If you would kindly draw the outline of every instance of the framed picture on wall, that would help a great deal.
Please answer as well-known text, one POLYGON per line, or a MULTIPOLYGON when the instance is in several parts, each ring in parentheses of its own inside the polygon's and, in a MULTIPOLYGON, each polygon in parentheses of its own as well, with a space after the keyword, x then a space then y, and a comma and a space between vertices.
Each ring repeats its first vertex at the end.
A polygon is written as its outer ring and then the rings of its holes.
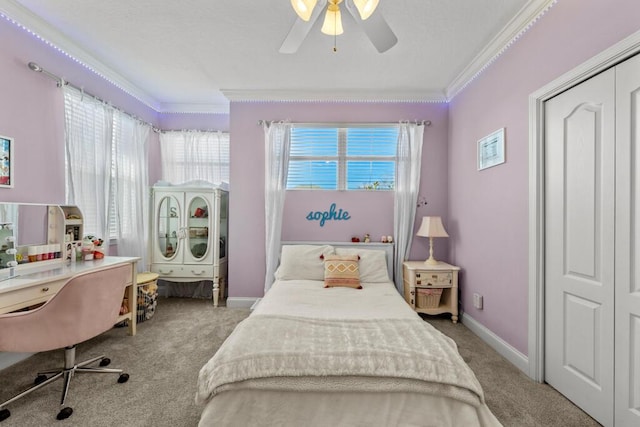
POLYGON ((477 143, 477 166, 478 170, 482 170, 494 166, 501 164, 505 162, 505 144, 504 137, 505 129, 502 128, 481 139, 477 143))
POLYGON ((0 188, 12 188, 14 185, 14 171, 13 173, 14 165, 14 142, 13 138, 2 136, 0 134, 0 188))

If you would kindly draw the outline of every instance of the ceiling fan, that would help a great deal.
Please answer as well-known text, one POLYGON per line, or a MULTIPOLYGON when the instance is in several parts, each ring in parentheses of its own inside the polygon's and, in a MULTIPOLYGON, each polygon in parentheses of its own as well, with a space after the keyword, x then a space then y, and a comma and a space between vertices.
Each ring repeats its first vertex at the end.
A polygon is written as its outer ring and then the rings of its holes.
POLYGON ((377 50, 382 53, 388 50, 398 42, 397 38, 378 9, 379 0, 320 0, 321 5, 317 5, 318 0, 291 0, 291 4, 298 15, 296 20, 279 49, 279 53, 295 53, 309 33, 314 24, 324 12, 324 22, 321 31, 326 34, 336 36, 343 33, 340 5, 344 4, 345 8, 363 30, 377 50))

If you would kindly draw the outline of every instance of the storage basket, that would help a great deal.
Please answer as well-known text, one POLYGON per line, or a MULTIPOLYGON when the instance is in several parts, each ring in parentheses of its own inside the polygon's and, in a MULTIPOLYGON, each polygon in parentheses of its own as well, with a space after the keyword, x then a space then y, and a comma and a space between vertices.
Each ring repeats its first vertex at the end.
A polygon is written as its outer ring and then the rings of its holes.
POLYGON ((149 319, 154 315, 157 303, 158 290, 157 281, 159 275, 155 273, 146 272, 138 274, 137 279, 138 287, 137 314, 137 323, 139 323, 149 319))
MULTIPOLYGON (((138 288, 136 316, 136 322, 140 323, 151 318, 154 314, 156 309, 158 291, 157 280, 159 276, 157 273, 144 272, 137 275, 137 284, 138 288)), ((128 312, 129 303, 126 291, 123 299, 120 314, 124 314, 128 312)), ((124 320, 115 326, 121 327, 128 326, 128 320, 124 320)))
POLYGON ((443 290, 442 288, 419 288, 415 290, 417 294, 416 303, 416 308, 436 308, 439 306, 441 297, 443 290))

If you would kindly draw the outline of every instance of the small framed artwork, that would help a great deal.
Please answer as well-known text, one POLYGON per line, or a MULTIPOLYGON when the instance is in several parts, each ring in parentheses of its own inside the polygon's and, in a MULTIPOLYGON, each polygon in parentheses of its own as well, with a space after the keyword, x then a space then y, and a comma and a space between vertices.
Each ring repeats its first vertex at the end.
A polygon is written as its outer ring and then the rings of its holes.
POLYGON ((13 173, 14 165, 14 142, 13 138, 2 136, 0 134, 0 188, 12 188, 14 185, 14 171, 13 173))
POLYGON ((501 164, 505 162, 505 144, 504 137, 505 129, 502 128, 481 139, 477 143, 477 164, 478 170, 481 170, 501 164))

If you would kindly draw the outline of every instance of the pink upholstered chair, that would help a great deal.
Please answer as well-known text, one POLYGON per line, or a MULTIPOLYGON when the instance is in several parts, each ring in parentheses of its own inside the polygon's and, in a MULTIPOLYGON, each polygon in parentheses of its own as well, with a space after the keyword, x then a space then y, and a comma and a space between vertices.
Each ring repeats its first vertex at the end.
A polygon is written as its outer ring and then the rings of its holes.
MULTIPOLYGON (((10 413, 6 406, 12 402, 60 378, 64 379, 63 391, 60 406, 64 406, 71 378, 77 373, 116 373, 121 374, 117 382, 122 383, 127 381, 129 376, 118 369, 110 369, 87 366, 100 360, 100 366, 107 366, 111 361, 102 355, 77 364, 75 360, 75 346, 112 328, 117 321, 125 288, 131 281, 131 265, 121 265, 102 270, 79 274, 68 281, 53 298, 40 307, 33 310, 0 315, 0 351, 9 352, 39 352, 64 348, 64 367, 39 372, 34 386, 5 402, 0 404, 0 421, 9 417, 10 413)), ((65 419, 74 411, 69 407, 61 409, 56 418, 65 419)))

